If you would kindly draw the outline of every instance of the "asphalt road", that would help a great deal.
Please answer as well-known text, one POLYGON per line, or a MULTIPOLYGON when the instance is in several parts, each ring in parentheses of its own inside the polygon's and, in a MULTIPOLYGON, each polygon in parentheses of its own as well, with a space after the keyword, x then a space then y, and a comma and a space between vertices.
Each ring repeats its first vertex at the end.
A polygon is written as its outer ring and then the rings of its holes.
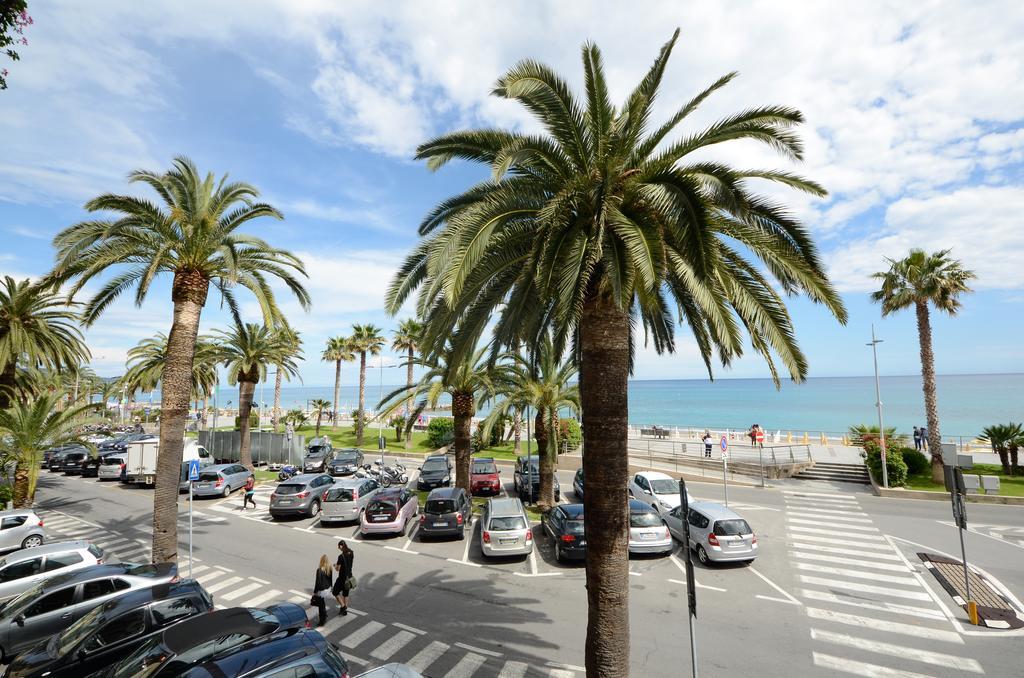
MULTIPOLYGON (((960 554, 948 503, 877 498, 853 485, 809 484, 768 489, 729 487, 730 505, 748 519, 758 533, 760 556, 753 566, 696 567, 698 664, 703 676, 809 676, 854 675, 902 678, 975 675, 1022 676, 1023 632, 973 627, 916 556, 917 552, 960 554)), ((265 605, 287 599, 307 605, 315 568, 321 553, 335 559, 337 538, 352 538, 358 587, 352 594, 353 615, 339 617, 332 602, 326 632, 359 671, 389 661, 404 661, 431 676, 582 676, 586 607, 583 566, 555 564, 548 539, 538 535, 535 557, 494 562, 482 558, 476 526, 466 540, 422 542, 414 532, 401 537, 361 540, 352 525, 325 526, 307 519, 273 522, 265 512, 271 487, 260 487, 257 510, 241 511, 241 496, 194 502, 193 575, 212 593, 217 605, 265 605)), ((148 559, 152 491, 42 472, 37 497, 51 537, 89 537, 125 561, 148 559)), ((673 556, 631 559, 631 662, 633 676, 688 676, 690 660, 684 567, 678 550, 673 556)), ((968 513, 975 532, 967 533, 968 558, 1019 599, 1024 593, 1024 508, 971 504, 968 513)), ((722 501, 721 484, 692 483, 689 490, 699 499, 722 501)), ((187 576, 187 497, 181 498, 181 573, 187 576)), ((559 476, 563 488, 571 488, 571 477, 559 476)))

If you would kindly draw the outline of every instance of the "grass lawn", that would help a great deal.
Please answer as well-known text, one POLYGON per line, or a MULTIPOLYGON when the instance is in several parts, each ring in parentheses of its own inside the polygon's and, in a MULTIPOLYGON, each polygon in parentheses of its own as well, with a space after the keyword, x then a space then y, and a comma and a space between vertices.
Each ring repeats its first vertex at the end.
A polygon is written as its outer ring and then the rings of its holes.
MULTIPOLYGON (((973 468, 969 473, 977 475, 994 475, 1000 478, 999 496, 1024 496, 1024 476, 1010 476, 1003 474, 1001 466, 989 464, 975 464, 973 468)), ((909 476, 906 483, 906 489, 942 492, 946 492, 943 483, 937 483, 932 480, 930 470, 923 473, 909 476)))
MULTIPOLYGON (((357 447, 354 432, 351 425, 347 424, 332 430, 329 425, 322 425, 320 431, 321 436, 326 436, 331 440, 335 449, 357 447)), ((429 444, 426 432, 419 432, 412 432, 413 444, 408 452, 421 454, 433 452, 434 448, 429 444)), ((404 442, 396 442, 393 428, 383 430, 386 441, 387 453, 397 453, 406 452, 404 442)), ((364 452, 376 452, 376 446, 377 428, 368 428, 364 434, 363 444, 361 448, 364 452)), ((315 427, 305 425, 298 428, 296 432, 306 437, 307 442, 315 436, 315 427)))

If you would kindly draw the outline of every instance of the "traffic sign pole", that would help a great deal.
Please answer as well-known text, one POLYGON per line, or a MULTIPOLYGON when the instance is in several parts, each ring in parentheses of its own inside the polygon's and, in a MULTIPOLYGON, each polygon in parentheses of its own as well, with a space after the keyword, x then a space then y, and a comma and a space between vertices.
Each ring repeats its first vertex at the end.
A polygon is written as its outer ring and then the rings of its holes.
POLYGON ((687 492, 684 479, 680 477, 679 482, 680 502, 681 512, 680 516, 684 534, 684 547, 683 551, 685 566, 687 586, 688 613, 692 671, 693 678, 698 678, 697 655, 695 631, 696 607, 696 588, 691 549, 689 548, 690 538, 688 515, 689 510, 687 492))
POLYGON ((727 471, 728 447, 728 442, 727 438, 724 434, 720 441, 720 445, 722 452, 723 481, 724 493, 724 502, 726 507, 728 507, 728 494, 727 471))
POLYGON ((189 507, 189 555, 188 559, 189 563, 189 578, 192 578, 193 548, 193 482, 199 478, 199 459, 188 460, 189 507))

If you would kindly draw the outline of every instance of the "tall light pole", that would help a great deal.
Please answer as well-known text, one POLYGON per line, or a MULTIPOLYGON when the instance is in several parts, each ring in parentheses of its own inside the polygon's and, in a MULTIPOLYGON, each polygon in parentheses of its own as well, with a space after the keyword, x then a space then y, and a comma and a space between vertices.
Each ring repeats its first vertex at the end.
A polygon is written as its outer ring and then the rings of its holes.
POLYGON ((880 386, 877 357, 877 344, 882 343, 883 340, 876 338, 873 323, 872 326, 872 341, 865 345, 872 346, 875 378, 876 392, 876 406, 878 415, 879 427, 879 438, 880 444, 883 487, 888 489, 886 444, 882 410, 882 403, 880 395, 880 386))

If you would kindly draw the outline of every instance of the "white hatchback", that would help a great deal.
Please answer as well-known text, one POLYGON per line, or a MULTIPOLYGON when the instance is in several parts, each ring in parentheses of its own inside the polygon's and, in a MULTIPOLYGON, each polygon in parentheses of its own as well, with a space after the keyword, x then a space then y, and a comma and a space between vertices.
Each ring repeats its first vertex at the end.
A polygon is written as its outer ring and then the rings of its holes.
MULTIPOLYGON (((680 506, 679 482, 665 473, 650 471, 638 473, 631 479, 628 488, 632 498, 647 504, 654 508, 662 517, 675 507, 680 506)), ((689 504, 695 502, 692 496, 687 490, 687 498, 689 504)))

